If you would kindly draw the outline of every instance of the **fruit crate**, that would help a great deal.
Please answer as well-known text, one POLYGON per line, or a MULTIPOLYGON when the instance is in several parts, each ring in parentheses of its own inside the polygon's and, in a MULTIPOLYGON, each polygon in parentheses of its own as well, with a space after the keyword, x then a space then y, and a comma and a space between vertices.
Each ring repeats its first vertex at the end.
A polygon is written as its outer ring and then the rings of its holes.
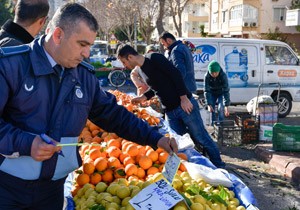
POLYGON ((259 141, 259 130, 257 126, 256 128, 242 129, 241 136, 241 140, 242 144, 250 144, 255 143, 259 141))
POLYGON ((285 125, 280 123, 276 123, 273 127, 273 138, 272 136, 273 149, 277 151, 287 151, 300 152, 300 126, 295 126, 285 125))
POLYGON ((241 134, 242 130, 241 127, 237 126, 234 121, 235 120, 224 120, 226 121, 219 122, 215 122, 214 125, 214 135, 217 140, 217 141, 220 146, 225 145, 239 145, 242 143, 241 140, 241 134))
POLYGON ((235 120, 236 124, 244 129, 251 129, 258 128, 259 126, 259 120, 254 116, 253 116, 247 112, 236 112, 235 115, 235 120))

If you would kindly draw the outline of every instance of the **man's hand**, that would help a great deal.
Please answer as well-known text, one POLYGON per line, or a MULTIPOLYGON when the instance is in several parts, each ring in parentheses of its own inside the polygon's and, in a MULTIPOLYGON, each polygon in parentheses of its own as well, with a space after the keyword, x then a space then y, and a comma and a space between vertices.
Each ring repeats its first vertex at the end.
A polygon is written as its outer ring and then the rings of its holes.
POLYGON ((36 136, 33 141, 32 143, 31 150, 31 156, 34 160, 39 161, 43 161, 48 159, 52 157, 53 154, 61 149, 60 147, 57 147, 53 145, 45 143, 41 138, 40 136, 36 136))
POLYGON ((228 107, 225 107, 224 109, 224 113, 227 118, 230 114, 228 107))
POLYGON ((192 112, 193 106, 193 105, 187 97, 185 94, 184 96, 180 96, 181 102, 181 107, 186 113, 190 114, 192 112))
POLYGON ((133 104, 140 104, 145 101, 147 100, 146 96, 142 95, 143 96, 139 96, 132 99, 131 102, 133 104))
POLYGON ((170 154, 170 155, 174 153, 178 153, 178 146, 176 140, 173 138, 165 137, 163 137, 158 141, 157 146, 163 149, 170 154))

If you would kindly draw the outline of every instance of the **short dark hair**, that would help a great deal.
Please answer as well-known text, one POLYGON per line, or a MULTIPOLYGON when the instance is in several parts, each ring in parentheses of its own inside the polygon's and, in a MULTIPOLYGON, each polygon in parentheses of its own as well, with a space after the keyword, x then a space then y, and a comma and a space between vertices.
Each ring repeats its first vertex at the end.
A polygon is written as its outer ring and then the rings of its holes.
POLYGON ((129 55, 138 55, 138 53, 134 48, 129 45, 120 45, 117 50, 117 57, 127 58, 125 59, 127 59, 129 55))
POLYGON ((92 31, 97 32, 99 28, 99 26, 97 21, 93 15, 86 8, 81 5, 77 3, 67 3, 58 9, 54 15, 51 21, 51 24, 49 24, 50 31, 53 31, 55 27, 59 27, 63 29, 66 34, 69 35, 71 34, 78 29, 79 22, 84 21, 86 24, 92 31))
POLYGON ((173 40, 176 40, 176 38, 170 33, 166 31, 165 31, 159 36, 159 39, 167 40, 165 39, 169 38, 173 40))
POLYGON ((27 25, 30 25, 40 18, 45 17, 48 15, 49 9, 49 5, 48 0, 18 0, 15 7, 15 19, 17 22, 21 22, 27 25))

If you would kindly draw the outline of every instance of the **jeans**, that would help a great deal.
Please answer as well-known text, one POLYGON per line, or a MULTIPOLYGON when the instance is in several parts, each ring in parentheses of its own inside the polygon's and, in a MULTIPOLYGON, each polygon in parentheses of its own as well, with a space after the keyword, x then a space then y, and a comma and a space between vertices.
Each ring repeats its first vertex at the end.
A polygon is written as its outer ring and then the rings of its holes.
POLYGON ((212 119, 211 125, 213 126, 213 124, 215 121, 219 122, 224 120, 225 119, 224 110, 223 99, 223 95, 219 95, 219 96, 212 95, 212 99, 213 105, 212 103, 212 108, 215 109, 216 102, 218 102, 218 120, 216 119, 216 115, 215 110, 211 113, 212 115, 211 119, 212 119))
POLYGON ((175 109, 171 111, 166 112, 167 119, 170 127, 179 135, 184 135, 185 133, 189 133, 194 141, 201 144, 207 153, 211 161, 216 167, 220 168, 224 168, 225 164, 221 159, 219 150, 216 144, 212 139, 206 130, 203 123, 200 113, 198 102, 193 98, 190 99, 193 105, 193 109, 191 113, 187 114, 180 106, 175 109))

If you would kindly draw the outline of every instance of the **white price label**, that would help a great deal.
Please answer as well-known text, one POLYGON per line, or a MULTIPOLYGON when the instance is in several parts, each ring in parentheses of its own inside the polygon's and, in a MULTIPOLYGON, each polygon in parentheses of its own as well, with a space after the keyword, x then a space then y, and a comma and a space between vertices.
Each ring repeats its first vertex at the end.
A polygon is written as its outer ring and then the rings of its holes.
POLYGON ((173 188, 163 179, 162 179, 145 188, 128 202, 137 210, 144 210, 165 209, 169 209, 176 205, 179 202, 183 200, 183 197, 173 188))
POLYGON ((175 174, 176 174, 180 164, 180 159, 174 152, 173 155, 169 155, 169 156, 164 166, 162 173, 166 179, 167 179, 170 184, 172 184, 175 174))

